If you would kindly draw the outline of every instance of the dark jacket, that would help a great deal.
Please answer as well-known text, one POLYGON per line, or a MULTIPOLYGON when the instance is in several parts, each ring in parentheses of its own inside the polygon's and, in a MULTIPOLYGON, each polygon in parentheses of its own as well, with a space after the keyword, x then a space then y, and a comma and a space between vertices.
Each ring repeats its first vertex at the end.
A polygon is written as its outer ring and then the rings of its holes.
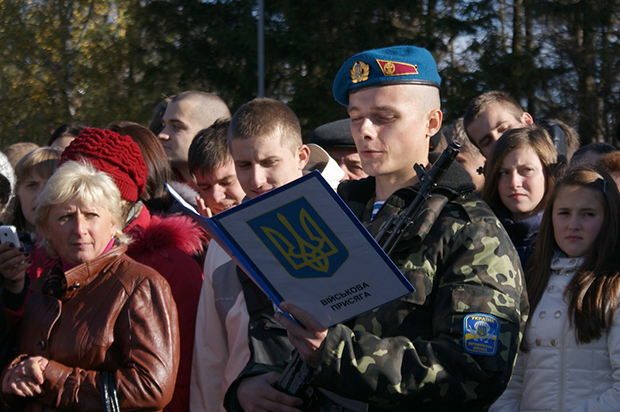
POLYGON ((512 241, 519 255, 521 263, 523 268, 526 268, 527 264, 533 253, 541 222, 544 211, 541 211, 535 215, 523 220, 515 221, 511 219, 508 213, 502 210, 496 214, 503 225, 512 241))
POLYGON ((98 411, 103 410, 101 390, 101 371, 113 372, 121 410, 142 409, 160 411, 171 400, 179 362, 179 336, 176 307, 167 282, 154 270, 136 262, 125 255, 126 246, 120 246, 93 260, 70 269, 64 274, 67 289, 60 299, 42 292, 49 289, 49 279, 63 274, 59 264, 33 282, 21 327, 20 353, 30 356, 42 356, 50 361, 44 373, 43 395, 33 398, 6 397, 3 403, 9 402, 13 409, 26 411, 61 410, 98 411))

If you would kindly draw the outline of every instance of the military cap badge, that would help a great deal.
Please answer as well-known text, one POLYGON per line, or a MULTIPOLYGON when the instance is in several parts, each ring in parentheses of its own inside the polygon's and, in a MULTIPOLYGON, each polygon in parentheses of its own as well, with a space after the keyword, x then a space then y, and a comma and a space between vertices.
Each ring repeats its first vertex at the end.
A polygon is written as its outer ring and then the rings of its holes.
POLYGON ((381 60, 377 59, 377 62, 382 71, 385 76, 394 76, 415 75, 419 74, 417 65, 399 62, 393 61, 381 60))
POLYGON ((333 90, 335 99, 346 107, 349 103, 349 95, 364 89, 386 85, 403 84, 426 85, 439 88, 441 81, 434 58, 428 50, 414 46, 406 45, 402 46, 395 46, 379 49, 368 50, 351 56, 341 67, 334 81, 333 90))
POLYGON ((370 70, 369 65, 361 61, 356 61, 353 65, 351 69, 351 79, 353 83, 357 83, 365 81, 369 78, 369 74, 370 70))

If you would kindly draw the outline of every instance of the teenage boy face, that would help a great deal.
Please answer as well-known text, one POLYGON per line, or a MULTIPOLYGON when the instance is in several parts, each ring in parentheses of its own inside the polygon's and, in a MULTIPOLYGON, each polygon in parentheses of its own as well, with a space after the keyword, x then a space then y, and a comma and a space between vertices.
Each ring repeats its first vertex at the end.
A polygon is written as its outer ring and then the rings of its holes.
POLYGON ((467 126, 467 133, 474 144, 478 146, 485 158, 489 159, 495 142, 508 130, 524 127, 533 123, 533 119, 529 113, 525 112, 517 119, 500 102, 496 102, 489 105, 485 111, 481 113, 479 117, 467 126))
POLYGON ((217 214, 241 203, 245 194, 237 178, 234 163, 231 158, 226 164, 221 166, 210 172, 205 172, 201 170, 194 171, 194 174, 198 189, 200 195, 203 199, 213 215, 217 214))
POLYGON ((231 152, 234 162, 236 173, 242 188, 248 197, 253 198, 290 182, 302 176, 302 171, 309 158, 309 148, 303 145, 293 152, 288 146, 282 143, 281 132, 277 132, 270 136, 251 138, 233 138, 230 143, 231 152))

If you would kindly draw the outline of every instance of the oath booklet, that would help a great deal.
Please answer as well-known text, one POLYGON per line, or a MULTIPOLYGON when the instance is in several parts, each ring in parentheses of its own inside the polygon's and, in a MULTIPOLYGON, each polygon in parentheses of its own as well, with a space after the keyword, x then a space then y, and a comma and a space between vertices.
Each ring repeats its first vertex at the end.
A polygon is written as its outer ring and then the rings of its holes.
POLYGON ((350 210, 319 173, 314 171, 286 185, 250 200, 210 218, 202 217, 172 189, 168 187, 174 197, 190 211, 192 216, 270 298, 278 306, 283 301, 287 301, 304 310, 324 327, 331 327, 414 291, 411 285, 350 210))

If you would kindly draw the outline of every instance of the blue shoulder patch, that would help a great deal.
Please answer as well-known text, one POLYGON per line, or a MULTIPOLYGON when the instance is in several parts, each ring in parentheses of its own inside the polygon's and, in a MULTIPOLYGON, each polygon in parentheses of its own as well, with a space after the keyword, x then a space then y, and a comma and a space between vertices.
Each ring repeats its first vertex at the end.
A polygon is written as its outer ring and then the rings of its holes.
POLYGON ((482 313, 474 313, 466 316, 463 321, 463 348, 470 354, 493 356, 497 350, 497 341, 499 333, 500 324, 498 319, 494 316, 482 313))

